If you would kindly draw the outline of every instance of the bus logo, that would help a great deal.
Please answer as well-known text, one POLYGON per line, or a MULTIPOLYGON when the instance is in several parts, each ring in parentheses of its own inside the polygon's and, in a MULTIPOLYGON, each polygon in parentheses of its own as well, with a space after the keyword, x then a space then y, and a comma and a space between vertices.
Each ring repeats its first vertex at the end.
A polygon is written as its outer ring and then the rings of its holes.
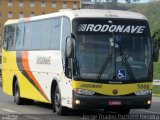
POLYGON ((141 26, 127 25, 116 25, 100 24, 80 24, 78 28, 78 31, 81 32, 108 32, 113 33, 111 32, 122 33, 135 33, 142 34, 144 31, 146 27, 145 26, 141 26))
POLYGON ((119 94, 118 93, 118 90, 116 89, 115 89, 111 92, 115 95, 119 94))
POLYGON ((87 24, 80 24, 78 30, 79 31, 85 31, 85 30, 87 26, 87 24))
POLYGON ((116 75, 118 79, 126 79, 126 71, 123 69, 119 69, 117 70, 116 71, 116 75))

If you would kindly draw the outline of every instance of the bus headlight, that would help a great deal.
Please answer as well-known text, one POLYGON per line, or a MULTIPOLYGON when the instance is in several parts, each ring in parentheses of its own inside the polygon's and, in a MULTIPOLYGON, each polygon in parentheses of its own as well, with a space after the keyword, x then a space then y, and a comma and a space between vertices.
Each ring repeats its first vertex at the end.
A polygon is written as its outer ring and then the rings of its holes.
POLYGON ((79 89, 74 89, 74 91, 73 89, 74 93, 84 95, 94 95, 95 92, 89 90, 79 89))
POLYGON ((140 91, 134 93, 138 96, 139 95, 149 95, 153 92, 150 90, 144 90, 140 91))

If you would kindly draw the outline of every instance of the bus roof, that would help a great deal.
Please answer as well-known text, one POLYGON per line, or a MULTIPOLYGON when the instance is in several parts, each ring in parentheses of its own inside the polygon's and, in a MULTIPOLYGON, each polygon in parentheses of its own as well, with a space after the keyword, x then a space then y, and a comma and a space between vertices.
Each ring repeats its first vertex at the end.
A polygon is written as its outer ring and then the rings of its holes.
POLYGON ((3 24, 5 25, 14 24, 19 22, 19 20, 17 19, 12 19, 7 21, 3 24))
POLYGON ((71 18, 69 19, 78 18, 116 18, 133 19, 138 19, 147 20, 147 18, 143 15, 142 14, 128 11, 114 10, 98 9, 84 9, 74 10, 68 9, 64 9, 57 12, 48 14, 37 16, 26 18, 22 18, 18 20, 8 20, 5 24, 5 25, 9 24, 13 24, 18 22, 21 21, 33 21, 37 20, 44 19, 61 16, 65 16, 71 18))
POLYGON ((92 17, 97 18, 119 18, 134 19, 143 19, 147 20, 147 18, 143 15, 142 14, 128 11, 117 10, 113 10, 99 9, 82 9, 80 10, 68 10, 66 13, 68 12, 68 15, 71 17, 85 17, 94 18, 92 17))

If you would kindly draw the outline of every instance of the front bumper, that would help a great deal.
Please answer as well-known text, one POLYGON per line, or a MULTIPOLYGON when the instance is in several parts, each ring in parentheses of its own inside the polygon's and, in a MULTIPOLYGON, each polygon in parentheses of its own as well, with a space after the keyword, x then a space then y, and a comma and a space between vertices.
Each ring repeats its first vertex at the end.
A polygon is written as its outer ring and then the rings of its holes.
POLYGON ((73 94, 74 97, 73 102, 73 109, 109 109, 113 110, 119 108, 127 108, 132 109, 143 108, 147 109, 150 108, 151 104, 148 104, 148 100, 150 100, 151 102, 152 97, 151 95, 147 96, 87 96, 83 95, 73 94), (110 105, 109 106, 108 101, 119 101, 122 103, 119 105, 110 105), (75 101, 78 100, 80 101, 80 104, 76 104, 75 101))

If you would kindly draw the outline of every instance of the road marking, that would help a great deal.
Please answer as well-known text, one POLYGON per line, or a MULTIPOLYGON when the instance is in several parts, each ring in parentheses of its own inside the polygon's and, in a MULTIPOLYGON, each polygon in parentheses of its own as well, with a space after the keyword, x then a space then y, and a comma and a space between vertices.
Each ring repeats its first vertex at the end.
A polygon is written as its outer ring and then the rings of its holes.
POLYGON ((139 110, 137 111, 144 112, 145 112, 153 114, 159 114, 160 116, 160 113, 159 112, 155 112, 146 110, 139 110))
POLYGON ((3 111, 11 113, 16 113, 18 112, 8 109, 0 109, 3 111))
POLYGON ((26 115, 24 117, 35 120, 42 120, 40 118, 32 116, 26 115))

